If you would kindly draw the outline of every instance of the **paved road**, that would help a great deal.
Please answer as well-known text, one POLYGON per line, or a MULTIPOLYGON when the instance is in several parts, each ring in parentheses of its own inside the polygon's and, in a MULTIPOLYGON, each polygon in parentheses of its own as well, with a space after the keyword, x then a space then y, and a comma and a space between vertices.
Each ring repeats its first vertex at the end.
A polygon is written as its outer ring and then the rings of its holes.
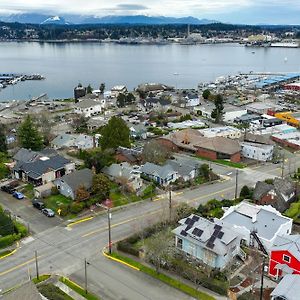
MULTIPOLYGON (((84 257, 91 263, 88 268, 90 289, 105 299, 188 299, 186 295, 142 274, 104 258, 101 253, 102 249, 107 243, 107 220, 106 215, 96 217, 90 221, 75 225, 71 229, 61 224, 41 232, 22 242, 21 248, 12 256, 0 261, 0 288, 6 289, 27 279, 29 274, 34 275, 34 251, 38 251, 40 273, 55 273, 70 276, 83 284, 84 257)), ((168 215, 168 199, 166 195, 158 200, 153 202, 145 201, 120 210, 113 213, 112 226, 112 233, 113 241, 119 240, 168 215)), ((173 194, 173 204, 184 202, 197 206, 213 198, 220 199, 233 197, 235 188, 235 173, 229 167, 225 180, 214 184, 201 186, 196 189, 173 194)), ((267 164, 267 165, 239 170, 239 190, 244 184, 253 185, 258 180, 262 180, 280 175, 281 170, 277 165, 267 164)), ((32 209, 31 212, 40 213, 32 209)), ((44 218, 42 222, 49 219, 44 218)))

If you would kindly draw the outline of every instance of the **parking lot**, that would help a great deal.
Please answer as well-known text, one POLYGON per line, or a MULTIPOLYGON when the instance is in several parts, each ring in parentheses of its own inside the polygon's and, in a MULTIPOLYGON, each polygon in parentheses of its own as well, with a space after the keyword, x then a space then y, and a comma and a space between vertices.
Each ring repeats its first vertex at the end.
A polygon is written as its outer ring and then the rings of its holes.
POLYGON ((31 232, 36 233, 41 232, 53 227, 62 224, 63 220, 57 216, 50 218, 46 216, 39 210, 33 207, 31 201, 28 199, 18 200, 11 195, 7 193, 0 191, 0 203, 4 209, 7 209, 11 212, 12 216, 17 216, 23 220, 29 227, 31 232))

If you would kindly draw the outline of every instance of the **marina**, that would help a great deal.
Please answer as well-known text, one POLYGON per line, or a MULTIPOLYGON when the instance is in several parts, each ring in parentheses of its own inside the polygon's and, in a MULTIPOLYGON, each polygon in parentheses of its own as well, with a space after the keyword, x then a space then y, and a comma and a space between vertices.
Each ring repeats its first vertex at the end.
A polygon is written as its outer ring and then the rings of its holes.
POLYGON ((0 73, 0 89, 3 88, 5 88, 10 85, 14 85, 22 81, 35 80, 44 80, 45 78, 45 77, 39 74, 29 74, 31 75, 25 74, 7 73, 0 73))

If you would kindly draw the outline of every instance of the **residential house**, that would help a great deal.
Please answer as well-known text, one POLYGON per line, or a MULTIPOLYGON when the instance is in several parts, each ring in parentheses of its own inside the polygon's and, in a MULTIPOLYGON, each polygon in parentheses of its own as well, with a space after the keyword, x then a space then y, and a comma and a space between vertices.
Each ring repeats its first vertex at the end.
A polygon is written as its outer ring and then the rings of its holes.
POLYGON ((98 100, 90 99, 85 99, 87 100, 83 100, 75 104, 74 113, 82 115, 85 117, 90 117, 95 115, 100 114, 105 106, 105 99, 98 100))
POLYGON ((117 149, 115 157, 118 162, 127 162, 130 164, 139 164, 141 161, 142 152, 142 148, 141 147, 129 148, 121 147, 121 146, 117 149))
POLYGON ((264 205, 271 205, 279 211, 284 212, 290 205, 290 203, 296 200, 296 185, 291 181, 287 179, 275 178, 273 184, 269 184, 263 181, 258 181, 255 186, 253 194, 253 199, 257 204, 264 205))
MULTIPOLYGON (((226 224, 220 225, 212 221, 206 219, 193 214, 192 215, 179 221, 179 226, 172 231, 175 235, 175 244, 177 249, 213 268, 224 269, 232 260, 235 256, 241 253, 240 244, 241 238, 238 232, 235 231, 232 226, 226 224)), ((244 257, 244 253, 240 254, 244 257)))
POLYGON ((149 97, 144 100, 141 100, 141 103, 144 107, 146 111, 154 111, 152 110, 159 111, 167 111, 171 106, 171 101, 165 98, 164 98, 149 97))
POLYGON ((241 142, 241 153, 243 157, 255 160, 262 161, 271 161, 273 158, 274 145, 269 145, 256 143, 246 142, 241 142))
POLYGON ((127 89, 126 86, 122 85, 118 85, 113 87, 112 86, 110 96, 112 97, 116 97, 114 98, 118 97, 118 95, 122 93, 122 94, 126 94, 127 93, 127 89))
POLYGON ((102 170, 102 174, 103 173, 109 177, 110 179, 115 181, 120 184, 125 185, 131 190, 135 191, 139 191, 143 185, 143 181, 141 177, 141 173, 140 168, 139 166, 132 166, 128 163, 126 162, 122 162, 124 163, 117 164, 113 164, 108 167, 104 167, 102 170))
POLYGON ((84 150, 89 149, 96 147, 98 147, 98 138, 95 136, 91 136, 84 134, 61 134, 54 138, 51 142, 51 146, 55 149, 73 148, 78 149, 84 150))
POLYGON ((13 177, 20 180, 38 185, 47 184, 45 183, 51 182, 58 178, 70 173, 75 170, 75 164, 69 160, 59 155, 54 156, 41 156, 35 157, 33 161, 32 160, 33 158, 26 157, 31 160, 26 162, 19 160, 17 161, 13 169, 13 177))
POLYGON ((278 211, 270 205, 266 205, 262 206, 249 203, 247 201, 243 201, 237 205, 228 208, 221 219, 222 221, 233 225, 234 229, 238 231, 242 237, 243 241, 248 245, 258 247, 257 243, 254 239, 251 233, 255 232, 257 237, 258 237, 268 253, 272 247, 277 236, 291 233, 293 221, 292 219, 284 216, 278 211))
POLYGON ((67 197, 69 197, 75 200, 77 195, 77 191, 80 187, 84 187, 87 191, 91 191, 92 185, 93 173, 91 169, 85 168, 86 169, 77 170, 69 174, 67 174, 55 180, 55 184, 60 193, 61 194, 67 197))
POLYGON ((129 128, 130 132, 130 136, 135 139, 147 139, 147 127, 146 129, 145 125, 141 124, 131 125, 130 123, 129 128))
POLYGON ((269 265, 269 275, 277 279, 288 274, 296 274, 300 275, 300 235, 283 235, 277 237, 274 242, 270 252, 269 265))
POLYGON ((142 84, 138 85, 137 89, 136 89, 139 93, 139 91, 147 93, 152 92, 152 93, 156 93, 160 92, 173 90, 174 88, 163 84, 155 83, 145 83, 147 84, 142 84))
POLYGON ((171 182, 175 182, 179 177, 178 172, 174 170, 172 166, 168 164, 162 166, 147 162, 146 164, 142 166, 140 170, 145 177, 146 175, 149 179, 153 180, 159 184, 164 186, 168 186, 171 182))
POLYGON ((279 283, 275 289, 271 292, 271 300, 299 300, 300 282, 300 276, 298 275, 292 274, 288 274, 283 277, 283 278, 279 283))
POLYGON ((185 108, 191 108, 200 105, 200 99, 198 95, 197 94, 193 94, 189 93, 181 99, 179 100, 178 101, 179 106, 185 108))

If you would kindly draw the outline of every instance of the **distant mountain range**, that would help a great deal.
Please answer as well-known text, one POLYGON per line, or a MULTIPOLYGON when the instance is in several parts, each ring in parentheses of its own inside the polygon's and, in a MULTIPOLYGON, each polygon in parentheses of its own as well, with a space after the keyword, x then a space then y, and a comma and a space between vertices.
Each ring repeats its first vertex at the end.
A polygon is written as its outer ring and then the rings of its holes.
POLYGON ((200 19, 192 17, 185 17, 181 18, 158 16, 147 16, 143 15, 127 16, 107 16, 101 17, 89 16, 73 15, 53 16, 49 15, 28 13, 23 13, 25 14, 0 15, 0 21, 7 22, 13 22, 33 24, 55 24, 59 25, 80 24, 141 24, 152 25, 175 24, 185 24, 198 25, 207 24, 218 23, 218 21, 205 19, 200 19))

